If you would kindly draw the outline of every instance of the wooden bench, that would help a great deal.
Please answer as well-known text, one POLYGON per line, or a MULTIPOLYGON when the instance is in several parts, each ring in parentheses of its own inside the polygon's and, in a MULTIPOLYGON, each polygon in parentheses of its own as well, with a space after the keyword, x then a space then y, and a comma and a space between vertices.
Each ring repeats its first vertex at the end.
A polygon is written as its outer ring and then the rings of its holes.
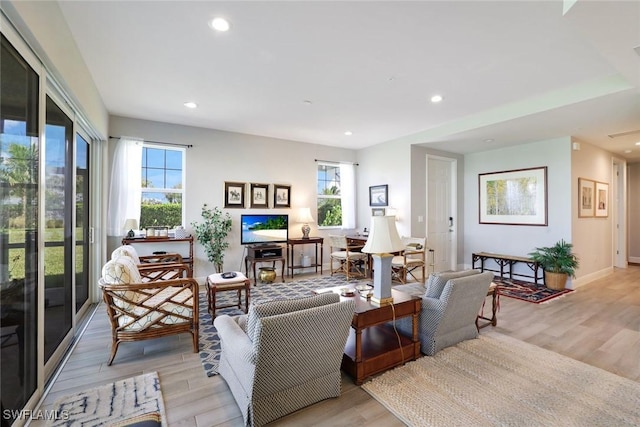
POLYGON ((539 279, 543 285, 544 283, 544 275, 541 266, 530 258, 526 257, 514 256, 484 252, 472 253, 472 268, 478 268, 483 272, 486 270, 489 271, 499 272, 501 278, 504 278, 505 272, 505 268, 506 266, 509 279, 513 279, 514 276, 529 278, 534 279, 534 283, 537 285, 539 279), (513 266, 519 263, 526 264, 532 271, 534 275, 529 275, 513 271, 513 266), (499 270, 490 269, 485 267, 485 261, 488 259, 493 259, 500 268, 499 270), (479 267, 475 264, 479 262, 479 267), (541 274, 539 276, 539 270, 541 274))

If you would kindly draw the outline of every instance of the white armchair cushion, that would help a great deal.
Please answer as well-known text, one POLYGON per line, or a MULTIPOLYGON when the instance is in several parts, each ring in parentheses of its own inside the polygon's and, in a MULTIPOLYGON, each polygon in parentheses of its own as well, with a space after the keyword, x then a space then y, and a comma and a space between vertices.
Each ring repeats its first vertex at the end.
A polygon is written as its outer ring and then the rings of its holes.
POLYGON ((158 327, 185 322, 185 318, 191 318, 193 314, 191 289, 187 288, 173 287, 167 287, 149 298, 147 293, 129 291, 117 292, 113 293, 119 294, 137 304, 143 301, 142 306, 126 303, 122 300, 118 299, 114 299, 115 304, 127 312, 135 316, 143 316, 138 318, 125 315, 118 317, 118 325, 127 330, 142 330, 151 325, 151 327, 158 327), (170 300, 162 303, 165 299, 173 295, 170 300), (175 314, 178 316, 167 315, 166 312, 175 314))
POLYGON ((140 259, 138 254, 135 248, 131 245, 122 245, 114 250, 111 255, 111 259, 115 259, 122 256, 126 256, 132 258, 136 265, 140 264, 140 259))

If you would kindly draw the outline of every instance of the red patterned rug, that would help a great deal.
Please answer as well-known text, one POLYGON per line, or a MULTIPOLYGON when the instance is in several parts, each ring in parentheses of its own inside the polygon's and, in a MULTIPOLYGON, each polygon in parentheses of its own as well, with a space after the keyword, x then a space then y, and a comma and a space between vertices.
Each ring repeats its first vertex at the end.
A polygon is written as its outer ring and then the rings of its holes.
POLYGON ((542 303, 573 291, 569 289, 565 289, 560 291, 550 289, 542 285, 537 285, 533 283, 507 278, 502 279, 498 276, 496 276, 493 281, 499 285, 499 295, 534 303, 542 303))

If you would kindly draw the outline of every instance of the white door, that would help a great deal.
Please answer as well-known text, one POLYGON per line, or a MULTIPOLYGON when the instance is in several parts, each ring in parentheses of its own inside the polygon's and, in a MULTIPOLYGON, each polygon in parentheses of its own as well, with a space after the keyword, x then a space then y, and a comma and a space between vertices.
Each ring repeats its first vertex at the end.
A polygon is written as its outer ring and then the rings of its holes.
POLYGON ((454 215, 456 211, 456 188, 455 184, 456 172, 456 160, 452 159, 432 156, 427 156, 427 181, 426 185, 427 191, 427 245, 434 250, 434 271, 456 270, 456 229, 457 219, 454 215))

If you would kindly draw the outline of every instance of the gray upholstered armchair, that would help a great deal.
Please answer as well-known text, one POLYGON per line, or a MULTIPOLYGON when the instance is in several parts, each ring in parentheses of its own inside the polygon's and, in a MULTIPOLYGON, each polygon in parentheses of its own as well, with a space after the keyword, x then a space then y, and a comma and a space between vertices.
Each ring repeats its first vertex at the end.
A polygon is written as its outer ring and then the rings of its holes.
POLYGON ((220 337, 222 351, 219 372, 226 381, 243 415, 245 424, 249 426, 260 426, 302 408, 322 400, 340 395, 341 379, 340 366, 355 307, 353 300, 340 302, 338 294, 323 294, 306 298, 273 301, 260 304, 252 304, 247 315, 232 317, 225 315, 219 316, 213 321, 220 337))
MULTIPOLYGON (((422 309, 419 320, 419 333, 421 344, 421 352, 427 355, 433 355, 442 349, 462 341, 478 337, 476 318, 487 294, 489 287, 494 276, 492 272, 481 273, 477 270, 467 270, 459 272, 441 273, 430 274, 426 287, 418 283, 397 286, 393 288, 422 298, 422 309)), ((396 324, 397 328, 404 333, 410 335, 412 331, 412 324, 410 319, 397 319, 396 324)))

